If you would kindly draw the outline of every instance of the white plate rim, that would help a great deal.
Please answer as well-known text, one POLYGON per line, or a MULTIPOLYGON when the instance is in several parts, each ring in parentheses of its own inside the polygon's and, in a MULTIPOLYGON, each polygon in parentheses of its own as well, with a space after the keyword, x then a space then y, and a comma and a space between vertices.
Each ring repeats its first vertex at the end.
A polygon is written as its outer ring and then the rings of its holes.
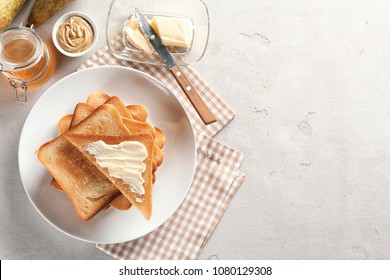
POLYGON ((187 189, 175 211, 168 215, 165 220, 158 224, 152 229, 140 235, 130 239, 120 240, 106 244, 122 243, 135 240, 148 234, 157 229, 173 216, 173 215, 180 207, 184 201, 191 187, 195 175, 197 156, 197 147, 194 127, 185 108, 176 96, 164 83, 145 72, 133 68, 117 65, 104 65, 100 66, 95 66, 76 71, 62 78, 45 90, 31 108, 24 122, 19 139, 18 148, 18 165, 19 173, 25 193, 36 211, 52 226, 61 232, 71 237, 84 242, 96 244, 97 243, 104 243, 97 240, 91 240, 70 233, 66 231, 50 221, 41 211, 36 204, 27 191, 25 182, 21 172, 20 164, 21 160, 21 140, 25 138, 26 124, 36 108, 38 108, 37 104, 39 104, 51 90, 68 79, 70 79, 74 76, 86 71, 95 71, 96 68, 117 69, 133 72, 144 77, 148 80, 151 80, 163 88, 172 95, 182 109, 187 122, 189 124, 192 138, 194 144, 193 151, 194 152, 193 156, 195 161, 192 166, 190 182, 187 187, 187 189))

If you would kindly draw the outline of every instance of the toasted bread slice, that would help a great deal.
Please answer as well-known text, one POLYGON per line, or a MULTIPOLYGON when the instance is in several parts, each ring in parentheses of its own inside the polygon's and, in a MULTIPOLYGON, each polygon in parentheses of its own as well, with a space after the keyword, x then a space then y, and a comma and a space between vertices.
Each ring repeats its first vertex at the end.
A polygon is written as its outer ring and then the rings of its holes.
POLYGON ((70 126, 70 128, 74 127, 82 121, 93 112, 96 108, 86 103, 78 103, 75 107, 73 114, 72 120, 70 126))
POLYGON ((132 119, 133 118, 131 114, 126 107, 119 98, 115 96, 111 97, 107 95, 100 96, 102 93, 94 93, 90 95, 91 100, 89 100, 91 104, 85 103, 78 103, 75 108, 73 115, 72 121, 70 127, 74 127, 75 126, 82 121, 88 116, 96 109, 95 105, 101 106, 100 102, 103 102, 103 104, 109 104, 114 106, 118 111, 121 116, 132 119))
POLYGON ((120 194, 119 190, 115 187, 107 177, 92 163, 86 159, 84 155, 69 142, 66 138, 61 135, 53 140, 48 142, 39 148, 37 155, 42 164, 46 167, 69 198, 75 211, 82 220, 86 221, 90 219, 94 216, 110 202, 114 198, 120 194))
POLYGON ((134 119, 139 121, 146 122, 147 116, 148 116, 148 112, 146 108, 141 105, 128 105, 126 107, 133 117, 134 119))
POLYGON ((61 190, 62 190, 61 186, 60 185, 56 180, 57 179, 53 178, 50 183, 51 186, 56 189, 61 190))
POLYGON ((120 137, 98 136, 74 134, 70 132, 63 134, 69 141, 83 153, 85 157, 97 167, 100 171, 106 175, 111 181, 132 204, 134 206, 138 209, 147 220, 149 220, 152 214, 152 156, 154 144, 154 140, 152 136, 148 134, 143 135, 125 136, 120 137), (87 144, 100 140, 101 140, 110 145, 114 144, 118 144, 124 141, 136 141, 142 143, 146 148, 148 155, 144 162, 146 166, 146 169, 142 176, 145 181, 143 185, 145 193, 142 197, 142 201, 139 201, 137 195, 131 191, 130 186, 123 182, 122 179, 112 177, 108 169, 99 165, 96 161, 95 156, 86 151, 87 144))
MULTIPOLYGON (((75 108, 73 115, 72 121, 70 127, 74 127, 75 126, 82 121, 92 113, 96 108, 93 104, 98 104, 104 100, 103 104, 108 104, 113 105, 118 111, 121 116, 132 119, 133 118, 131 114, 127 109, 126 107, 119 98, 115 96, 111 97, 107 95, 106 95, 98 101, 93 98, 96 98, 96 93, 90 95, 93 101, 92 104, 86 103, 78 103, 75 108)), ((98 105, 98 106, 102 105, 102 104, 98 105)))
POLYGON ((128 210, 132 205, 130 201, 122 194, 113 199, 110 203, 111 206, 119 210, 128 210))
POLYGON ((104 93, 98 92, 92 92, 94 93, 90 94, 86 102, 87 104, 92 106, 96 108, 105 103, 110 97, 110 96, 104 93))
POLYGON ((73 115, 72 114, 69 114, 65 115, 58 121, 58 125, 57 125, 61 135, 63 133, 65 132, 70 128, 73 115))
POLYGON ((106 104, 110 104, 116 107, 116 108, 122 117, 127 117, 125 118, 133 119, 133 117, 132 115, 120 99, 116 96, 112 96, 104 103, 106 104))
POLYGON ((155 142, 157 146, 161 149, 162 149, 165 144, 165 136, 164 132, 160 129, 156 127, 155 128, 155 132, 156 130, 155 137, 155 142))
POLYGON ((94 135, 119 136, 130 135, 130 132, 124 124, 121 116, 118 111, 113 105, 107 104, 103 104, 96 109, 87 117, 81 122, 68 131, 79 134, 94 135))
POLYGON ((155 144, 154 143, 153 157, 153 161, 156 165, 157 166, 154 170, 157 170, 157 167, 159 167, 162 163, 164 158, 164 154, 160 148, 155 144))
POLYGON ((132 135, 143 134, 148 134, 155 138, 155 130, 153 126, 148 123, 130 119, 126 118, 122 118, 122 120, 126 127, 128 128, 132 135))

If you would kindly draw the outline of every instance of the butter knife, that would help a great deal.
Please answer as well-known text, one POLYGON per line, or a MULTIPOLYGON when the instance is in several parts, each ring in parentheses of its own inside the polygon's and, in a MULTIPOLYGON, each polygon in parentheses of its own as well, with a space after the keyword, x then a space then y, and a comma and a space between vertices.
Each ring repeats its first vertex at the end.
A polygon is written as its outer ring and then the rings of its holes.
POLYGON ((206 126, 217 121, 215 117, 199 95, 195 88, 193 86, 191 82, 186 76, 180 67, 175 61, 167 49, 162 43, 161 39, 159 36, 149 23, 146 17, 141 12, 138 8, 135 8, 135 16, 139 24, 142 31, 145 36, 157 53, 162 59, 167 66, 190 101, 206 126))

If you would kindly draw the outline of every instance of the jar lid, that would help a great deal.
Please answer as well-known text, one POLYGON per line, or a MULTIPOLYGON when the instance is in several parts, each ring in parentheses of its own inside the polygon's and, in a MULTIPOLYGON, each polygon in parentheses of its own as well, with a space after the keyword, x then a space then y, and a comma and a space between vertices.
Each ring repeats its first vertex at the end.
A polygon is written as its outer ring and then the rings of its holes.
POLYGON ((39 58, 42 56, 43 52, 42 41, 37 33, 33 29, 22 26, 18 27, 12 27, 0 32, 0 70, 10 71, 19 70, 26 67, 30 67, 37 63, 39 58))

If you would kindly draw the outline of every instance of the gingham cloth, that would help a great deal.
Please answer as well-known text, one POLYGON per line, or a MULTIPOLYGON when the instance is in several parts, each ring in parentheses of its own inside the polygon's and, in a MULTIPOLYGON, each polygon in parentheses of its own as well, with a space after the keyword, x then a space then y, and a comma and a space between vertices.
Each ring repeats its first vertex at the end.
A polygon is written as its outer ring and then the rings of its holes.
POLYGON ((165 67, 134 63, 120 60, 113 56, 107 46, 100 49, 87 60, 79 69, 104 65, 122 65, 143 71, 155 77, 168 86, 184 106, 196 131, 197 149, 197 165, 195 175, 189 191, 184 201, 172 217, 161 226, 147 235, 133 241, 117 244, 96 244, 98 248, 118 259, 196 259, 205 245, 239 187, 245 178, 245 174, 239 169, 244 156, 243 154, 222 144, 211 138, 233 119, 235 114, 190 66, 183 67, 183 71, 192 82, 205 102, 215 115, 218 121, 206 127, 168 69, 165 67))

